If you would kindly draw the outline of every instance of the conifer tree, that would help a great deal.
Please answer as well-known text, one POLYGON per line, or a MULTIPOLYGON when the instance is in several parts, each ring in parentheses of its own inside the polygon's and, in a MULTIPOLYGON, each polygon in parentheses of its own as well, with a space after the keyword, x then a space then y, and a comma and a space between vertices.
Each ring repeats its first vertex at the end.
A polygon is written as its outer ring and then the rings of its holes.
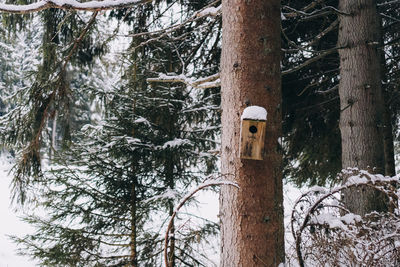
MULTIPOLYGON (((283 6, 283 45, 285 54, 283 60, 283 101, 285 148, 285 175, 298 184, 318 184, 323 185, 327 183, 340 182, 335 179, 336 175, 342 168, 341 159, 341 141, 339 127, 339 116, 342 111, 339 107, 338 85, 339 81, 339 52, 342 48, 338 43, 339 20, 350 15, 338 7, 338 1, 311 3, 307 1, 284 1, 283 6)), ((399 23, 392 20, 397 16, 395 10, 399 3, 378 2, 377 6, 382 20, 384 40, 377 50, 385 51, 386 61, 382 60, 382 68, 385 69, 382 82, 382 87, 386 95, 387 118, 381 125, 381 130, 386 132, 385 153, 388 152, 384 159, 387 164, 385 175, 393 175, 393 150, 390 146, 394 133, 391 129, 396 126, 394 118, 398 112, 397 90, 395 89, 396 79, 392 76, 396 72, 393 63, 394 54, 386 52, 397 50, 393 44, 399 23)))
MULTIPOLYGON (((88 97, 78 92, 73 93, 73 86, 72 81, 77 78, 82 78, 82 75, 71 75, 68 63, 72 62, 75 66, 82 63, 87 64, 88 60, 79 56, 77 52, 78 43, 85 45, 80 51, 87 49, 92 50, 91 39, 84 36, 75 39, 77 33, 81 34, 88 31, 92 21, 88 25, 83 21, 78 21, 77 17, 68 15, 63 11, 52 9, 45 11, 41 17, 33 16, 33 21, 38 29, 36 35, 41 37, 41 44, 34 43, 36 50, 28 59, 35 55, 35 62, 26 70, 21 70, 18 79, 8 84, 8 91, 11 96, 7 99, 12 105, 1 118, 1 126, 3 130, 0 134, 0 138, 3 144, 16 152, 17 162, 14 168, 14 196, 17 201, 23 203, 27 198, 28 189, 32 181, 41 178, 41 160, 44 155, 49 155, 54 148, 56 139, 68 140, 70 128, 75 126, 77 117, 73 118, 73 108, 79 97, 88 97), (69 45, 69 49, 65 49, 62 45, 69 45), (72 22, 68 24, 61 23, 67 21, 72 22)), ((82 105, 80 113, 87 113, 82 105)), ((102 52, 98 50, 93 56, 102 52)), ((86 115, 82 119, 87 122, 86 115)))
MULTIPOLYGON (((215 171, 215 156, 207 151, 216 147, 214 139, 219 127, 205 124, 204 118, 215 119, 218 109, 211 88, 197 93, 181 83, 146 83, 147 77, 180 71, 183 67, 182 63, 191 52, 189 42, 174 41, 173 38, 165 37, 160 40, 144 46, 137 47, 143 40, 135 37, 130 56, 123 66, 128 68, 119 86, 90 88, 95 98, 101 101, 103 117, 97 125, 92 123, 84 127, 84 132, 73 136, 74 143, 55 158, 61 165, 46 173, 44 178, 35 184, 43 194, 38 198, 43 200, 40 205, 50 214, 49 218, 30 217, 26 220, 37 227, 37 233, 17 241, 26 246, 27 254, 39 259, 44 264, 74 264, 78 266, 91 266, 96 263, 105 265, 160 266, 160 255, 162 251, 164 228, 155 228, 160 222, 154 217, 166 219, 171 215, 176 199, 192 186, 204 179, 205 175, 215 171)), ((206 221, 202 227, 177 228, 169 249, 171 267, 183 264, 209 266, 207 257, 201 254, 202 239, 217 233, 216 223, 206 221)))

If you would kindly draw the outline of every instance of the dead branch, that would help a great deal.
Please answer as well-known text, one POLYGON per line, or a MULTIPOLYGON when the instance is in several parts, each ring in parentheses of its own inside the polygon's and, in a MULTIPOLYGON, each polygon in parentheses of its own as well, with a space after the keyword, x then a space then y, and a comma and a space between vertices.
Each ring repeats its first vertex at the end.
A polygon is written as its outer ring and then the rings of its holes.
POLYGON ((164 258, 165 266, 169 266, 168 257, 168 253, 169 233, 170 231, 173 226, 173 222, 175 217, 176 217, 177 213, 184 204, 195 194, 199 191, 203 189, 211 186, 224 185, 228 185, 233 186, 239 188, 237 184, 233 182, 225 180, 221 180, 219 179, 217 180, 211 180, 200 185, 185 196, 183 198, 178 204, 170 218, 167 229, 165 234, 164 249, 164 258))

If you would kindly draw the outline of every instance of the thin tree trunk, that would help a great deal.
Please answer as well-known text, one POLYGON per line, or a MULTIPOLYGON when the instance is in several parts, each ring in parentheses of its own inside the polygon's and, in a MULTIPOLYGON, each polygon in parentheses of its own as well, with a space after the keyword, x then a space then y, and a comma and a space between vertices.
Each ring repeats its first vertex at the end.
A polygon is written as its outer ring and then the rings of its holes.
MULTIPOLYGON (((170 242, 169 242, 168 259, 169 266, 166 267, 174 267, 175 265, 175 238, 174 236, 175 232, 174 221, 171 223, 173 223, 171 228, 170 231, 170 236, 169 238, 170 242)), ((168 202, 169 208, 169 214, 171 217, 174 211, 174 205, 172 201, 170 201, 168 202)))
MULTIPOLYGON (((165 176, 168 188, 172 190, 175 188, 174 173, 174 153, 168 152, 165 159, 165 176)), ((170 232, 169 252, 168 257, 169 261, 169 267, 175 267, 176 263, 175 250, 175 230, 174 219, 172 225, 170 232)), ((165 126, 168 132, 169 141, 174 138, 174 130, 176 126, 176 122, 173 116, 168 108, 168 121, 165 126)), ((168 66, 169 72, 173 72, 174 70, 172 55, 172 53, 169 49, 168 57, 169 55, 168 62, 168 66)), ((169 214, 170 218, 173 214, 174 210, 174 203, 172 199, 168 201, 169 214)), ((168 105, 170 104, 171 98, 170 100, 171 94, 171 88, 169 85, 170 95, 169 93, 168 105)))
POLYGON ((136 194, 136 177, 135 180, 132 185, 131 192, 131 225, 130 246, 130 266, 133 267, 137 267, 137 244, 136 239, 137 235, 136 218, 136 207, 137 203, 136 194))
POLYGON ((224 0, 222 4, 223 22, 223 49, 221 62, 222 74, 222 156, 221 161, 223 174, 228 179, 235 181, 240 186, 239 190, 226 186, 222 186, 220 198, 221 237, 221 267, 245 266, 277 266, 284 261, 284 245, 282 177, 282 156, 277 142, 281 135, 281 120, 280 33, 280 1, 276 0, 267 1, 257 0, 250 1, 224 0), (240 117, 243 110, 247 105, 257 105, 265 108, 268 113, 264 151, 264 160, 239 159, 240 117))
MULTIPOLYGON (((132 163, 132 177, 133 179, 131 189, 131 221, 130 252, 130 267, 138 267, 137 252, 137 198, 136 185, 138 184, 138 180, 136 176, 136 169, 137 163, 135 159, 132 163)), ((137 55, 135 52, 133 55, 134 62, 132 67, 133 67, 132 79, 133 83, 130 89, 131 93, 137 89, 137 55)), ((136 98, 132 104, 132 110, 135 114, 136 106, 136 98)), ((132 137, 135 137, 135 129, 133 128, 131 133, 132 137)))
POLYGON ((51 134, 52 132, 51 139, 51 144, 49 150, 49 158, 51 159, 53 158, 53 154, 56 150, 57 146, 56 142, 57 132, 57 119, 58 113, 56 110, 53 119, 52 125, 52 129, 51 134))
MULTIPOLYGON (((354 167, 365 169, 378 173, 384 173, 384 153, 383 138, 381 128, 383 124, 383 100, 381 84, 381 63, 378 48, 380 41, 380 22, 376 8, 376 1, 370 0, 340 0, 339 5, 340 10, 351 15, 340 16, 339 35, 338 39, 340 48, 339 52, 341 68, 340 73, 339 91, 341 107, 340 126, 342 141, 342 168, 354 167)), ((343 196, 346 204, 350 211, 362 215, 372 211, 387 211, 387 206, 381 194, 371 189, 360 188, 356 190, 347 190, 343 196)))
MULTIPOLYGON (((174 167, 173 162, 173 155, 169 153, 168 152, 166 159, 166 166, 165 164, 166 172, 166 177, 167 185, 170 190, 173 190, 175 187, 174 177, 173 170, 174 167)), ((175 251, 175 229, 174 222, 173 220, 172 225, 172 226, 170 230, 170 238, 168 254, 168 261, 169 265, 166 267, 174 267, 176 266, 175 251)), ((168 202, 169 214, 170 218, 173 214, 174 210, 174 204, 173 200, 169 200, 168 202)))

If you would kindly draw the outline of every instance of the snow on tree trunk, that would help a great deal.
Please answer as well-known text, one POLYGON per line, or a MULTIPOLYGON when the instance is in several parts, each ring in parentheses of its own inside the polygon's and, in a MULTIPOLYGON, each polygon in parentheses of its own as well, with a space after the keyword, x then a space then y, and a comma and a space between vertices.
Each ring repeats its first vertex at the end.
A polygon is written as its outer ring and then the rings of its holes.
POLYGON ((247 1, 229 0, 222 3, 223 23, 223 49, 221 62, 222 102, 222 143, 221 147, 222 159, 222 173, 229 179, 238 183, 239 189, 222 186, 220 200, 221 238, 221 267, 242 266, 277 266, 284 261, 284 250, 282 192, 282 156, 278 146, 278 139, 281 135, 281 119, 280 34, 280 2, 276 0, 268 1, 247 1), (243 110, 250 105, 264 106, 268 113, 265 143, 264 160, 239 159, 240 117, 243 110))
MULTIPOLYGON (((359 0, 353 1, 341 0, 339 4, 340 10, 349 14, 340 16, 339 34, 340 76, 339 90, 341 110, 340 125, 342 144, 342 168, 355 167, 372 170, 376 173, 384 173, 384 161, 383 136, 380 128, 383 124, 383 99, 381 85, 381 70, 379 49, 380 37, 380 25, 376 7, 376 2, 371 0, 359 0)), ((344 192, 344 200, 347 206, 352 212, 363 215, 374 210, 383 211, 387 209, 384 201, 377 191, 363 187, 363 188, 348 190, 344 192)))

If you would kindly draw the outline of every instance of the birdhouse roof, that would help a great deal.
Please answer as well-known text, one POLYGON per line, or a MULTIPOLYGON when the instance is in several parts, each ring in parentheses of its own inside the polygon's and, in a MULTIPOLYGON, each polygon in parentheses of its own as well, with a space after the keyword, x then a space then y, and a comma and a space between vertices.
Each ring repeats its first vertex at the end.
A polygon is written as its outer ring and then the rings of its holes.
POLYGON ((245 108, 242 114, 241 119, 242 120, 258 120, 265 121, 267 118, 267 112, 265 108, 258 106, 250 106, 246 108, 245 108))

